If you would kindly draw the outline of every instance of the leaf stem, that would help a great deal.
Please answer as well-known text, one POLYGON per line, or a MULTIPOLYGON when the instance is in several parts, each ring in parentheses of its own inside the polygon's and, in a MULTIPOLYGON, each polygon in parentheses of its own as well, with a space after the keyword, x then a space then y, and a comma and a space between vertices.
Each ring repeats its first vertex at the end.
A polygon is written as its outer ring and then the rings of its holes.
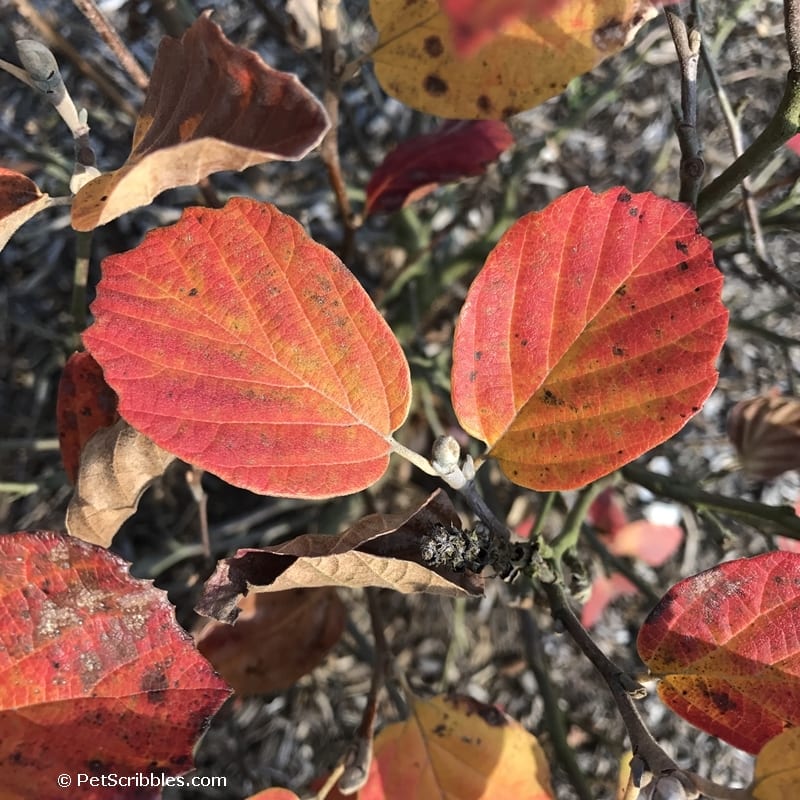
POLYGON ((73 279, 73 286, 71 302, 71 313, 73 324, 73 336, 75 340, 71 348, 76 350, 80 345, 80 334, 85 330, 87 323, 87 289, 91 250, 92 232, 76 232, 76 252, 73 279))
POLYGON ((402 444, 392 437, 388 437, 388 441, 392 451, 404 458, 416 466, 427 475, 438 476, 439 474, 433 467, 428 459, 411 449, 402 444))
POLYGON ((577 499, 569 511, 560 532, 550 544, 552 557, 555 561, 560 562, 566 552, 575 548, 581 531, 582 524, 592 503, 602 490, 608 486, 613 478, 604 478, 586 486, 580 492, 577 499))

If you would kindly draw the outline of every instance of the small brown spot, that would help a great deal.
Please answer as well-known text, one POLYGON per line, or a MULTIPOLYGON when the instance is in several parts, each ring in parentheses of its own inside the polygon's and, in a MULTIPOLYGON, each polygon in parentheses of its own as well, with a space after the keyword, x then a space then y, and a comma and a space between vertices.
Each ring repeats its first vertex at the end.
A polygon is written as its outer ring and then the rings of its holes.
POLYGON ((477 372, 472 370, 469 374, 468 379, 470 383, 476 382, 475 381, 477 376, 477 372))
POLYGON ((613 355, 618 356, 624 356, 625 352, 623 348, 619 346, 616 345, 612 347, 612 351, 613 355))
POLYGON ((187 294, 191 297, 197 296, 198 292, 198 288, 192 288, 187 294))
POLYGON ((624 46, 629 26, 625 25, 618 19, 612 18, 595 30, 592 36, 592 43, 596 49, 605 52, 619 49, 624 46))
POLYGON ((632 206, 628 211, 629 216, 634 217, 638 216, 638 208, 634 206, 632 206))
POLYGON ((167 677, 161 666, 157 664, 143 675, 140 681, 140 689, 147 694, 147 701, 154 704, 164 703, 165 699, 165 692, 168 687, 168 682, 167 677))
POLYGON ((627 292, 627 288, 626 284, 622 284, 615 292, 616 295, 620 297, 624 297, 625 296, 627 292))
POLYGON ((722 712, 727 713, 736 709, 737 709, 737 705, 726 692, 709 692, 709 698, 716 708, 722 712))
POLYGON ((490 98, 487 95, 483 94, 478 97, 476 102, 478 109, 482 112, 487 114, 491 111, 492 107, 492 103, 490 98))
POLYGON ((444 51, 444 46, 441 39, 438 35, 432 35, 425 38, 423 45, 427 55, 433 58, 441 56, 444 51))
POLYGON ((448 89, 448 84, 439 77, 433 74, 429 74, 424 80, 423 87, 430 95, 437 96, 441 96, 447 93, 448 89))
POLYGON ((446 725, 441 723, 433 729, 433 733, 438 736, 442 737, 447 734, 447 730, 446 725))
POLYGON ((618 196, 617 201, 624 203, 629 203, 632 199, 632 195, 628 192, 621 192, 618 196))
POLYGON ((482 357, 482 351, 475 351, 474 356, 474 357, 476 361, 480 361, 482 357))
POLYGON ((549 406, 562 406, 566 403, 564 400, 557 397, 553 392, 548 389, 545 389, 543 399, 545 404, 549 406))
POLYGON ((681 262, 679 265, 679 271, 686 271, 690 268, 687 262, 681 262))
POLYGON ((689 249, 688 244, 680 240, 676 240, 675 245, 677 250, 684 254, 688 254, 689 249))

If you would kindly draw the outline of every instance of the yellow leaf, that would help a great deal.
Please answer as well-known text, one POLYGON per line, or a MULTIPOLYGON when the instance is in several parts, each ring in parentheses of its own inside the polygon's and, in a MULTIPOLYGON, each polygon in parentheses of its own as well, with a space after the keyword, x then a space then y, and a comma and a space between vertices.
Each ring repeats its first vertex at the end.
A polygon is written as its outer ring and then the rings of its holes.
POLYGON ((462 58, 457 55, 451 37, 449 21, 440 10, 439 0, 371 0, 371 14, 381 37, 373 55, 378 80, 387 92, 411 107, 443 117, 462 119, 502 119, 537 105, 563 91, 571 79, 590 70, 602 60, 623 48, 637 28, 656 11, 641 0, 569 0, 548 18, 511 22, 489 43, 472 56, 462 58))
POLYGON ((761 749, 756 760, 752 795, 755 800, 786 800, 786 798, 795 797, 800 787, 800 728, 792 728, 772 739, 761 749))

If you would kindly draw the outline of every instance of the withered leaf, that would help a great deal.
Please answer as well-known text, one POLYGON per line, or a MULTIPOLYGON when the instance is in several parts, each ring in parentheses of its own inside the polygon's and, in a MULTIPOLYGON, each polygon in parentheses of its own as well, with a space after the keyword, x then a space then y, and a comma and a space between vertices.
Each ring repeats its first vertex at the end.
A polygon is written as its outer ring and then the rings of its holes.
POLYGON ((420 552, 420 538, 433 530, 436 524, 461 526, 460 520, 448 497, 439 489, 412 514, 368 515, 339 536, 303 535, 277 547, 239 550, 235 556, 222 562, 208 581, 197 609, 199 613, 232 623, 239 613, 238 598, 251 592, 274 592, 301 587, 328 586, 390 588, 403 593, 427 592, 452 596, 479 595, 483 593, 483 579, 469 570, 460 573, 423 565, 420 552))
POLYGON ((238 170, 271 160, 300 160, 321 141, 330 124, 323 107, 295 76, 271 68, 254 52, 231 43, 204 12, 179 41, 166 36, 159 47, 146 99, 136 125, 131 153, 123 167, 94 179, 77 193, 72 212, 72 226, 83 231, 105 224, 132 209, 149 203, 160 192, 177 186, 192 185, 212 173, 224 170, 238 170))
POLYGON ((75 492, 67 510, 66 527, 71 535, 93 544, 108 547, 119 528, 136 510, 140 498, 151 482, 161 475, 175 457, 156 445, 148 438, 132 428, 121 418, 114 425, 97 431, 83 448, 75 492))

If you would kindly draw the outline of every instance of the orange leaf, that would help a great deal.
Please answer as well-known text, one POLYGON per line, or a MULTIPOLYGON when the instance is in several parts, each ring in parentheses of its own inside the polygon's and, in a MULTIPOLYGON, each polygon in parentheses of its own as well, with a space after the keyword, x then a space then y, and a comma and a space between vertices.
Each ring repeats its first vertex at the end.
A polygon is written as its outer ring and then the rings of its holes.
POLYGON ((269 205, 237 197, 220 210, 189 208, 176 225, 150 233, 135 250, 105 259, 93 311, 96 323, 84 334, 85 345, 103 367, 106 379, 118 394, 120 415, 164 449, 239 486, 276 496, 329 497, 361 490, 379 479, 388 466, 391 434, 405 419, 410 400, 409 369, 400 345, 356 279, 330 251, 312 241, 298 223, 269 205))
POLYGON ((147 205, 160 192, 177 186, 194 184, 215 171, 239 170, 271 160, 299 160, 318 145, 330 125, 324 109, 293 75, 270 68, 255 52, 231 44, 205 11, 178 41, 166 36, 159 47, 144 105, 137 121, 131 153, 122 168, 97 178, 79 190, 72 208, 72 225, 82 232, 106 223, 139 206, 147 205))
POLYGON ((713 264, 710 242, 698 232, 696 216, 687 206, 646 193, 635 195, 617 187, 598 196, 583 188, 562 196, 544 210, 523 216, 501 239, 471 287, 455 333, 452 379, 454 407, 464 429, 489 445, 487 455, 497 458, 504 473, 517 484, 542 491, 579 487, 623 465, 678 431, 700 407, 716 383, 715 361, 726 335, 727 313, 720 300, 722 277, 713 264))
POLYGON ((485 121, 449 121, 433 133, 412 138, 402 143, 386 157, 373 174, 367 187, 365 214, 393 212, 427 195, 443 183, 456 181, 462 178, 482 174, 488 165, 513 144, 513 136, 504 123, 489 120, 485 121))
POLYGON ((555 796, 550 786, 550 771, 543 752, 535 737, 495 707, 462 695, 447 695, 425 700, 413 698, 409 720, 385 727, 376 738, 374 754, 376 766, 358 797, 390 798, 401 797, 405 800, 443 800, 454 797, 460 800, 496 799, 554 800, 555 796))
POLYGON ((287 689, 318 665, 340 638, 345 626, 346 611, 334 588, 327 587, 312 589, 303 588, 269 594, 249 594, 239 602, 241 613, 233 625, 210 621, 196 636, 197 647, 232 688, 242 695, 277 692, 287 689))
POLYGON ((502 27, 512 21, 527 18, 542 20, 566 2, 566 0, 441 0, 442 9, 451 22, 453 39, 458 53, 463 56, 473 55, 483 44, 492 39, 502 27))
POLYGON ((62 460, 69 480, 74 483, 77 478, 81 452, 89 439, 97 430, 112 425, 118 417, 116 395, 105 382, 101 368, 88 352, 78 352, 71 355, 65 366, 58 386, 56 414, 62 460))
POLYGON ((660 678, 659 693, 666 704, 692 724, 748 752, 757 753, 764 744, 788 727, 800 725, 800 554, 773 552, 759 556, 730 561, 682 581, 671 588, 644 622, 638 637, 638 652, 654 676, 660 678))
POLYGON ((301 800, 294 792, 284 788, 272 787, 263 790, 253 795, 249 796, 246 800, 301 800))
POLYGON ((0 535, 0 606, 5 624, 0 625, 0 793, 5 800, 51 799, 75 796, 110 799, 118 793, 75 786, 73 794, 56 783, 58 774, 103 776, 133 776, 139 773, 176 775, 192 767, 192 749, 208 720, 230 693, 176 622, 165 592, 155 589, 150 582, 130 578, 127 562, 106 551, 60 534, 39 532, 0 535))
POLYGON ((482 594, 483 582, 480 576, 468 570, 459 573, 422 563, 422 538, 433 533, 436 525, 461 526, 458 516, 447 496, 438 489, 424 504, 412 513, 386 515, 378 514, 369 515, 338 536, 318 535, 301 535, 280 546, 261 549, 243 549, 219 565, 206 585, 203 597, 197 607, 199 613, 230 623, 235 620, 239 612, 238 599, 250 592, 279 592, 300 587, 342 586, 350 588, 372 586, 392 589, 405 593, 426 592, 457 596, 482 594))

